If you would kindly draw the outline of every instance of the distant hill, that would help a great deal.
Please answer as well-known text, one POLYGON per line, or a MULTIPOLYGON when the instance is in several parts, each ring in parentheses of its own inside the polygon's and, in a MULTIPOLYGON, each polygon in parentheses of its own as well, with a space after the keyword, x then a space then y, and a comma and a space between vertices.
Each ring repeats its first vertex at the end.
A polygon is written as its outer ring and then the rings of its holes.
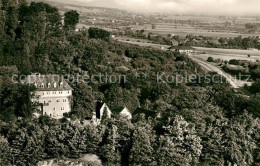
POLYGON ((96 6, 91 3, 82 3, 77 1, 71 0, 26 0, 29 2, 43 2, 48 3, 60 9, 58 10, 63 10, 65 6, 67 6, 82 7, 95 9, 99 9, 108 10, 116 12, 126 12, 125 10, 117 9, 118 8, 103 7, 99 5, 96 6))

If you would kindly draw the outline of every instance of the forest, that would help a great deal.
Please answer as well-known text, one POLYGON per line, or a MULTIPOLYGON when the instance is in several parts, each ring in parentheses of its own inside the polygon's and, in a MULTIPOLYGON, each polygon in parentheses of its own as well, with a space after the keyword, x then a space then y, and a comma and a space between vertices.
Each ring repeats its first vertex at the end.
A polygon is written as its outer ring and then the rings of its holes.
MULTIPOLYGON (((15 165, 19 166, 30 165, 35 165, 40 161, 56 158, 71 158, 76 159, 85 154, 95 154, 101 159, 103 165, 171 165, 175 166, 190 165, 242 165, 260 165, 260 122, 259 118, 260 108, 260 93, 256 92, 245 95, 242 91, 235 91, 226 83, 205 82, 197 80, 176 85, 175 83, 158 83, 155 78, 158 72, 185 76, 190 74, 201 75, 207 74, 194 62, 189 57, 177 53, 136 46, 111 40, 109 32, 97 28, 83 29, 79 31, 75 31, 79 18, 77 11, 67 11, 64 16, 64 24, 57 8, 42 2, 33 2, 29 4, 24 0, 0 0, 0 165, 15 165), (127 75, 127 82, 119 83, 74 83, 70 85, 73 89, 73 103, 72 112, 62 119, 57 120, 44 116, 37 118, 32 117, 35 105, 31 100, 35 88, 27 85, 12 82, 12 74, 20 75, 33 73, 50 74, 66 74, 73 75, 86 72, 90 74, 106 73, 112 75, 127 75), (100 126, 86 125, 82 123, 85 119, 91 117, 91 113, 95 110, 96 100, 103 100, 111 107, 126 106, 132 113, 138 108, 154 111, 159 115, 154 117, 143 114, 135 115, 132 120, 115 117, 109 119, 104 117, 100 126), (135 79, 134 75, 138 72, 141 77, 135 79), (144 74, 148 74, 150 76, 144 79, 144 74)), ((217 73, 209 73, 211 78, 217 73)), ((96 165, 90 162, 85 165, 96 165)))

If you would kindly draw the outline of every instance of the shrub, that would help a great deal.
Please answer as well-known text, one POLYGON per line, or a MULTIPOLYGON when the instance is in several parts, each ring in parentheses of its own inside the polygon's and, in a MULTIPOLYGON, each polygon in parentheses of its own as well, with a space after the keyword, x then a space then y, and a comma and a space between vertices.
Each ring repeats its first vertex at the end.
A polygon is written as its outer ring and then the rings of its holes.
POLYGON ((214 62, 214 59, 212 57, 208 57, 207 61, 210 62, 214 62))
POLYGON ((89 38, 101 39, 102 40, 108 41, 110 38, 110 33, 102 29, 96 28, 91 27, 91 29, 90 27, 88 31, 89 35, 89 38))
POLYGON ((240 64, 239 60, 233 59, 232 58, 229 62, 229 64, 235 65, 239 65, 240 64))

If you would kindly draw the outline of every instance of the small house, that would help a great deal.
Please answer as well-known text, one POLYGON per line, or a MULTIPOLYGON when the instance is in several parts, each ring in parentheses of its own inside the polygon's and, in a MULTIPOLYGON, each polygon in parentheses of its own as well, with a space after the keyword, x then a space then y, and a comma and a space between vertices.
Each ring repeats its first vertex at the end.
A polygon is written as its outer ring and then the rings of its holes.
POLYGON ((94 119, 95 117, 97 120, 101 120, 104 114, 104 112, 107 112, 107 117, 110 118, 111 118, 112 113, 108 106, 106 105, 108 104, 101 102, 103 101, 98 101, 96 107, 96 111, 94 119))
POLYGON ((110 108, 106 105, 108 104, 101 102, 103 101, 98 101, 96 107, 96 112, 93 112, 92 119, 92 121, 98 124, 99 124, 99 123, 102 119, 104 115, 105 110, 107 113, 107 118, 111 118, 112 116, 115 117, 123 117, 129 119, 127 120, 131 120, 132 119, 132 115, 128 108, 126 107, 117 107, 110 110, 110 108))
MULTIPOLYGON (((63 76, 55 75, 51 75, 31 74, 33 75, 28 75, 24 83, 31 85, 34 85, 36 89, 35 92, 35 96, 31 100, 39 105, 37 109, 36 108, 37 112, 55 119, 62 119, 65 113, 69 113, 71 110, 72 89, 68 83, 61 77, 63 76)), ((35 114, 36 116, 37 118, 37 114, 35 114)))
POLYGON ((173 47, 169 47, 168 50, 171 51, 175 51, 173 52, 177 51, 177 52, 189 54, 190 53, 194 53, 195 49, 193 47, 189 46, 171 46, 173 47))
POLYGON ((126 107, 118 107, 113 109, 112 108, 112 113, 115 115, 117 115, 121 117, 124 117, 130 120, 131 118, 132 120, 132 115, 128 108, 126 107))

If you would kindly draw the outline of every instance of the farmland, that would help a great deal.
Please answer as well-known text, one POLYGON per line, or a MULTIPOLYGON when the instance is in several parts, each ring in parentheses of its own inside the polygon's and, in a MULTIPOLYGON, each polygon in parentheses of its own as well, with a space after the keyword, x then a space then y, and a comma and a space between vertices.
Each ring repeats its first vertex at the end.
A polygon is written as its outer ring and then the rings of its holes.
POLYGON ((189 25, 185 24, 187 25, 177 24, 162 23, 158 24, 155 24, 156 28, 154 29, 152 29, 151 25, 148 24, 144 25, 137 25, 129 26, 135 30, 139 30, 143 29, 149 33, 158 34, 165 36, 169 34, 172 34, 184 37, 188 34, 197 35, 201 35, 207 37, 219 38, 220 37, 236 37, 240 35, 243 37, 254 36, 254 34, 243 33, 239 33, 236 31, 229 30, 231 31, 223 30, 212 30, 206 29, 202 27, 193 27, 189 25))
POLYGON ((219 59, 228 61, 232 59, 243 60, 245 60, 255 62, 260 61, 260 51, 242 50, 230 49, 226 49, 208 48, 196 47, 197 51, 206 53, 204 54, 199 54, 195 55, 198 56, 206 60, 208 57, 212 57, 215 59, 219 59), (247 56, 250 55, 250 57, 247 56))
POLYGON ((228 61, 232 59, 241 60, 245 60, 253 62, 259 61, 260 60, 260 56, 251 56, 250 58, 245 55, 233 54, 217 53, 208 53, 204 54, 194 54, 193 56, 199 57, 205 60, 206 60, 210 57, 212 57, 214 59, 219 59, 224 61, 228 61))
MULTIPOLYGON (((260 61, 260 51, 245 50, 233 49, 224 49, 212 48, 198 47, 194 47, 197 51, 198 52, 202 53, 195 56, 200 56, 201 58, 206 59, 209 57, 213 57, 214 59, 229 60, 233 59, 242 60, 246 60, 254 62, 259 61, 260 61), (247 56, 250 55, 250 57, 247 56)), ((115 38, 119 41, 142 46, 151 47, 159 49, 165 48, 166 49, 170 47, 169 45, 165 45, 155 44, 150 42, 146 42, 149 40, 134 39, 126 38, 115 38)))
POLYGON ((77 10, 80 14, 81 18, 78 28, 87 28, 91 26, 95 26, 101 28, 105 28, 110 31, 118 31, 122 32, 125 28, 129 28, 133 31, 140 30, 144 30, 146 34, 151 33, 155 35, 168 36, 166 35, 173 34, 179 36, 184 37, 189 34, 192 35, 200 35, 205 37, 218 38, 224 37, 229 38, 233 38, 239 36, 243 37, 254 36, 259 36, 259 29, 254 32, 249 32, 249 30, 245 28, 245 24, 250 23, 260 25, 260 19, 254 16, 216 16, 196 15, 188 14, 184 15, 170 14, 161 14, 157 13, 148 15, 149 14, 131 12, 117 9, 87 6, 86 4, 80 5, 76 3, 72 4, 61 2, 61 0, 52 0, 54 1, 47 0, 47 1, 60 9, 61 14, 69 10, 77 10))
POLYGON ((211 48, 195 47, 198 51, 210 52, 215 53, 213 52, 218 53, 234 54, 244 55, 247 55, 260 56, 260 51, 247 50, 233 49, 227 49, 211 48))

